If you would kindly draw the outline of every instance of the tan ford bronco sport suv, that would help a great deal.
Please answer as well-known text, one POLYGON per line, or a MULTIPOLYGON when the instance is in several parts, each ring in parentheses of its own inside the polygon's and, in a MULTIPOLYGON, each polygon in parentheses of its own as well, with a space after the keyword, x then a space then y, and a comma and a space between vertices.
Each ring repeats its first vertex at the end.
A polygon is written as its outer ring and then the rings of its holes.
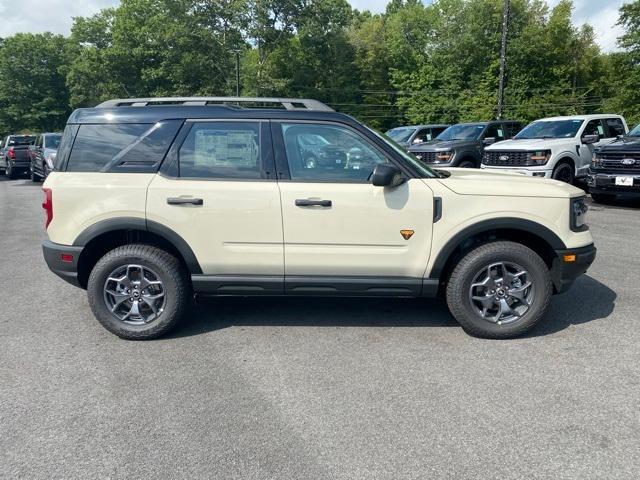
POLYGON ((314 100, 262 98, 157 98, 108 101, 94 108, 76 110, 69 119, 57 155, 55 168, 44 184, 47 239, 42 248, 50 269, 68 282, 87 290, 90 307, 103 326, 121 338, 152 339, 173 329, 187 310, 194 295, 237 295, 430 297, 443 294, 454 317, 468 333, 482 337, 507 338, 523 334, 543 318, 553 294, 565 291, 593 262, 596 251, 585 220, 585 192, 559 181, 535 179, 522 175, 462 169, 432 170, 384 136, 314 100))

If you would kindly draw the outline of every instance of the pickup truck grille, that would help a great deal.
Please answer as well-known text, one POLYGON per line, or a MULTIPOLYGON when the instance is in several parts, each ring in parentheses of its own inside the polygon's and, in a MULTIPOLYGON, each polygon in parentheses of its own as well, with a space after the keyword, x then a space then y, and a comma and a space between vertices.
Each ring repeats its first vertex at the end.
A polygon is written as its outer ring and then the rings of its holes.
POLYGON ((429 163, 434 163, 436 159, 436 153, 434 152, 426 152, 419 151, 415 152, 412 152, 416 157, 424 162, 429 163))
POLYGON ((602 161, 600 168, 616 170, 640 170, 640 152, 607 152, 601 155, 602 161), (636 162, 632 164, 626 164, 622 162, 627 159, 632 159, 636 162))
POLYGON ((496 166, 526 166, 529 162, 530 153, 526 151, 485 151, 483 162, 485 165, 496 166))

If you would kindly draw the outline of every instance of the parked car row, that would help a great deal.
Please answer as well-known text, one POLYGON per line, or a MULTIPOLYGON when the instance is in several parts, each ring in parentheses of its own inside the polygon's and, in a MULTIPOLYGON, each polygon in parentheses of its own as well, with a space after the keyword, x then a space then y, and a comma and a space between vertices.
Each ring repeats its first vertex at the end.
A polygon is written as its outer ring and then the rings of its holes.
MULTIPOLYGON (((602 114, 546 118, 534 121, 524 128, 518 121, 500 121, 465 123, 450 126, 432 140, 422 141, 415 134, 409 137, 408 151, 430 166, 508 170, 535 177, 549 178, 573 184, 576 179, 585 179, 595 201, 610 201, 619 193, 640 193, 640 125, 630 132, 624 118, 620 115, 602 114)), ((395 140, 394 134, 405 128, 414 129, 418 127, 399 127, 386 133, 395 140)))
POLYGON ((57 150, 61 139, 61 133, 42 133, 38 135, 9 135, 2 141, 0 151, 0 172, 13 179, 20 175, 29 173, 32 181, 40 181, 45 179, 53 169, 57 150))

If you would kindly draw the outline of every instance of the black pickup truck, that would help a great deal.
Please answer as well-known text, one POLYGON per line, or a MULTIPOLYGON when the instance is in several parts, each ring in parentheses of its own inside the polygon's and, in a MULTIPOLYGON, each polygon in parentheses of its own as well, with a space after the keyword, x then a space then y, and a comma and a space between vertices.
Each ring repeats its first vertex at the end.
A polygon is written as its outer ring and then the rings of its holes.
POLYGON ((35 142, 36 137, 29 135, 8 135, 2 143, 0 150, 0 171, 4 173, 8 178, 15 179, 21 173, 28 173, 30 166, 30 153, 29 146, 35 142))
POLYGON ((600 203, 614 200, 617 195, 621 194, 640 195, 640 124, 626 135, 617 137, 618 139, 596 150, 587 176, 587 185, 594 201, 600 203))

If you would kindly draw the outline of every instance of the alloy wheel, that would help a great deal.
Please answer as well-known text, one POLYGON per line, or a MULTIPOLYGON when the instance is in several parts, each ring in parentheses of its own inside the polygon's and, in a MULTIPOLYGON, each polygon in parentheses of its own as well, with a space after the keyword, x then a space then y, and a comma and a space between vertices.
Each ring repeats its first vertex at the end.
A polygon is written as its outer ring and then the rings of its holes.
POLYGON ((535 287, 531 280, 529 272, 519 265, 511 262, 500 262, 488 265, 477 272, 473 279, 469 292, 469 299, 475 313, 486 321, 500 325, 514 322, 521 318, 529 309, 534 299, 535 287))
POLYGON ((119 267, 110 274, 104 284, 104 301, 109 311, 122 322, 133 325, 144 325, 156 320, 163 312, 166 301, 165 288, 161 278, 152 270, 142 265, 128 264, 119 267))

